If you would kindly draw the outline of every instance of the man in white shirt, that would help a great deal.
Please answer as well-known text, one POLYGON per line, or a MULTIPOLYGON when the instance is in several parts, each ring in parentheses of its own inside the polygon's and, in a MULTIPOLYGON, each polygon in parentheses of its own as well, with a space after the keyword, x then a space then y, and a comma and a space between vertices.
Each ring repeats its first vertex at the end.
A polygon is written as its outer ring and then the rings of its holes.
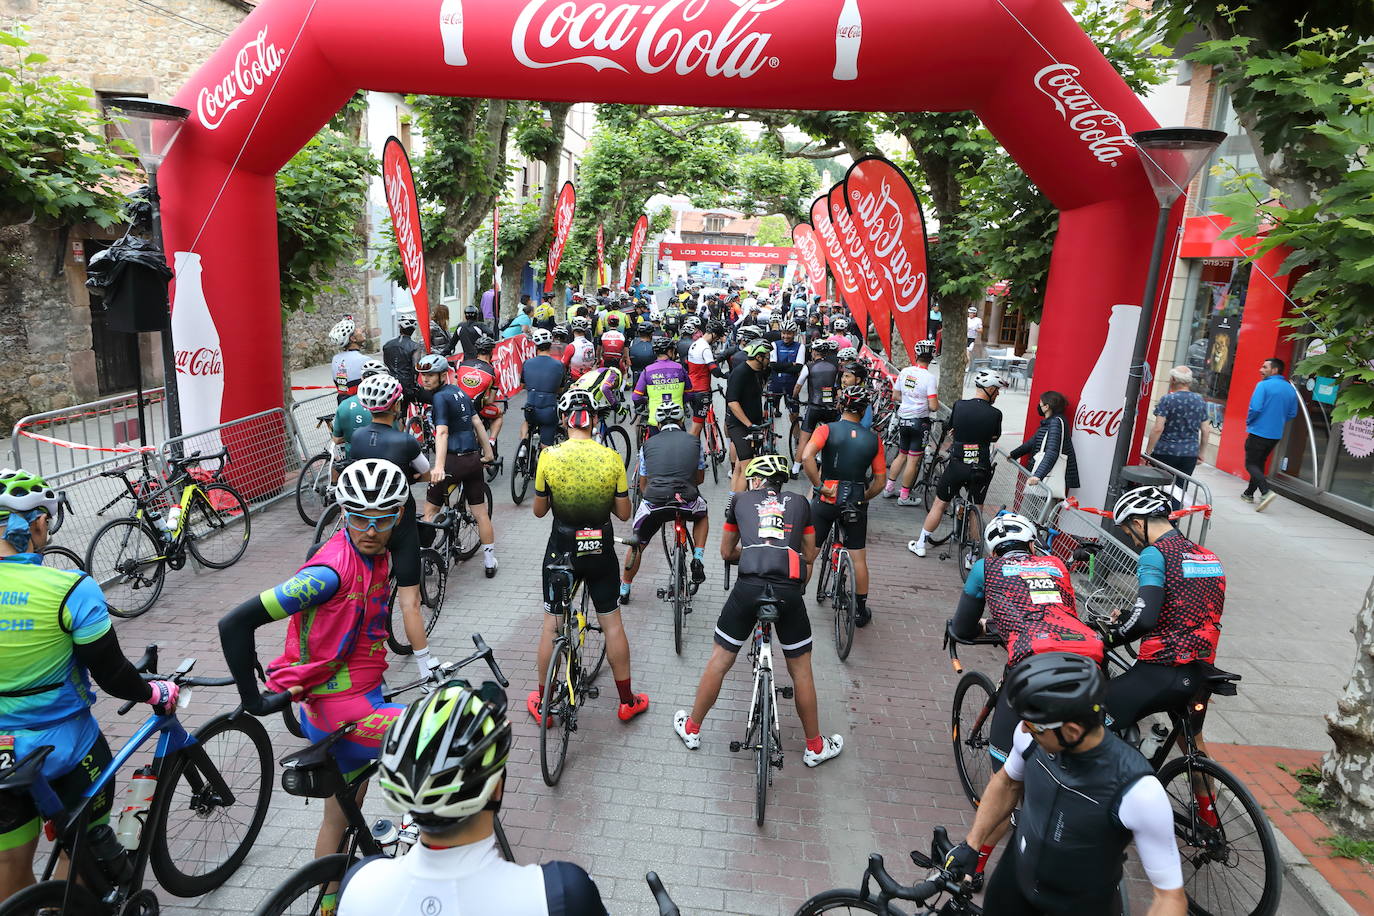
POLYGON ((967 346, 970 353, 974 346, 975 342, 981 338, 984 325, 976 307, 970 306, 968 310, 967 335, 967 346))
POLYGON ((916 344, 916 364, 903 369, 897 376, 894 393, 900 400, 897 411, 899 437, 898 442, 898 456, 889 466, 883 496, 889 498, 895 496, 899 472, 901 476, 899 506, 914 506, 919 502, 909 493, 921 463, 932 416, 938 411, 938 381, 929 368, 934 348, 933 340, 922 340, 916 344))

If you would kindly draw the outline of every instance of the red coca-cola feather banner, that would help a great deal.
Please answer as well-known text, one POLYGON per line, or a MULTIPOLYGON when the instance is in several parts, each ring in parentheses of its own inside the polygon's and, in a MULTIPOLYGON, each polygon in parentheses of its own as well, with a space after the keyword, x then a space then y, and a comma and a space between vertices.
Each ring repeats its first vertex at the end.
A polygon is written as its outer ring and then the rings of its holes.
POLYGON ((857 160, 845 177, 846 202, 854 223, 882 282, 884 302, 889 305, 909 358, 915 360, 915 342, 926 337, 929 306, 929 286, 927 270, 927 239, 920 202, 908 178, 898 166, 883 157, 871 156, 857 160))
POLYGON ((810 210, 812 226, 822 243, 827 262, 835 277, 840 298, 847 304, 858 325, 862 328, 867 326, 867 302, 862 298, 859 281, 838 236, 830 216, 829 194, 823 194, 813 201, 810 210))
POLYGON ((813 292, 821 292, 825 289, 826 263, 823 245, 812 226, 805 222, 799 222, 792 230, 792 236, 801 262, 806 272, 813 292))
POLYGON ((602 287, 606 286, 606 275, 604 263, 604 225, 598 222, 596 237, 597 267, 598 287, 602 287))
POLYGON ((544 292, 552 291, 564 251, 571 231, 575 209, 575 190, 571 181, 566 181, 560 190, 554 212, 550 250, 547 262, 544 292))
POLYGON ((623 284, 623 288, 628 290, 637 269, 637 265, 647 236, 648 228, 648 217, 642 214, 636 222, 631 235, 623 284))
POLYGON ((418 325, 428 352, 430 345, 430 325, 419 209, 410 163, 404 145, 393 135, 385 142, 383 160, 384 190, 407 284, 412 297, 418 325))
MULTIPOLYGON (((865 301, 867 314, 877 329, 886 351, 891 352, 889 312, 884 302, 881 281, 846 205, 845 182, 840 182, 831 189, 828 199, 832 221, 841 244, 849 258, 860 286, 859 296, 865 301)), ((860 344, 867 339, 867 322, 860 322, 857 332, 860 344)))

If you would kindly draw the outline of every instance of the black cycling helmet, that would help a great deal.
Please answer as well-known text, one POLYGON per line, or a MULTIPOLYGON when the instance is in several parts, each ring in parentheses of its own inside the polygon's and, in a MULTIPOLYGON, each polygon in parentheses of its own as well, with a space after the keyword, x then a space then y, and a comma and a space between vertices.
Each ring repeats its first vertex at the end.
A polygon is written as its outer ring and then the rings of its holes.
POLYGON ((655 335, 652 340, 653 349, 655 353, 670 352, 676 347, 672 339, 664 335, 655 335))
POLYGON ((841 364, 842 371, 847 371, 862 381, 867 381, 869 374, 869 368, 863 363, 856 360, 852 360, 841 364))
POLYGON ((839 394, 840 405, 843 411, 856 414, 862 414, 867 408, 871 401, 870 393, 866 385, 852 385, 842 389, 839 394))
POLYGON ((464 314, 469 319, 478 317, 480 311, 477 305, 471 304, 465 306, 464 314))
POLYGON ((637 335, 643 337, 652 338, 654 332, 653 327, 648 321, 640 321, 637 327, 637 335))
POLYGON ((490 353, 494 348, 496 341, 491 337, 484 333, 479 333, 474 342, 474 351, 480 353, 490 353))
POLYGON ((570 333, 565 325, 557 325, 552 331, 552 335, 555 340, 561 340, 565 342, 569 341, 572 338, 570 333))
POLYGON ((717 338, 723 337, 727 334, 726 325, 721 320, 711 320, 706 325, 704 330, 717 338))
POLYGON ((1054 727, 1073 721, 1091 729, 1102 723, 1105 708, 1106 682, 1099 665, 1089 657, 1065 652, 1052 652, 1033 655, 1015 666, 1007 677, 1004 687, 1010 705, 1020 719, 1039 726, 1054 727))

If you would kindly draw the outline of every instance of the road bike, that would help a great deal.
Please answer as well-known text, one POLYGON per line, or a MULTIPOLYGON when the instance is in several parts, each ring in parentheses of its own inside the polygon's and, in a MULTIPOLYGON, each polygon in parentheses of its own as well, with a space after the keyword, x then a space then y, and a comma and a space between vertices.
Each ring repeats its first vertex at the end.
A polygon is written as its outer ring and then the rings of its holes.
POLYGON ((846 660, 852 648, 856 623, 857 603, 854 565, 846 544, 849 527, 858 524, 862 507, 855 503, 843 507, 821 546, 817 573, 816 600, 822 605, 831 603, 834 637, 837 654, 840 660, 846 660))
POLYGON ((963 790, 975 809, 980 803, 982 793, 993 776, 990 738, 992 717, 1001 688, 981 671, 964 667, 958 656, 958 645, 1002 646, 1001 636, 994 633, 966 640, 954 636, 951 621, 946 624, 943 646, 948 652, 953 670, 958 677, 954 694, 950 725, 956 770, 963 790))
MULTIPOLYGON (((158 898, 143 883, 149 865, 163 890, 178 897, 198 897, 222 885, 237 869, 252 848, 265 819, 271 798, 271 745, 264 726, 239 708, 215 717, 189 734, 176 713, 152 713, 95 779, 74 811, 66 811, 42 772, 43 762, 56 748, 45 744, 16 762, 0 756, 0 791, 30 794, 56 838, 40 881, 0 903, 0 916, 98 916, 135 916, 158 913, 158 898), (131 810, 121 816, 135 819, 137 845, 127 852, 116 846, 112 856, 107 844, 116 842, 109 825, 89 830, 91 801, 103 791, 112 791, 116 774, 141 748, 156 737, 154 759, 135 773, 131 793, 155 785, 146 811, 131 810), (61 857, 67 857, 77 881, 52 879, 61 857), (103 859, 93 847, 93 834, 103 834, 103 859)), ((233 686, 233 678, 191 678, 196 659, 187 659, 167 678, 180 686, 179 710, 188 707, 193 687, 233 686)), ((158 664, 158 646, 151 644, 135 667, 149 680, 158 664)), ((122 716, 136 704, 130 700, 118 710, 122 716)), ((111 819, 121 819, 120 808, 114 809, 111 819)))
POLYGON ((727 441, 722 430, 720 422, 715 413, 714 406, 715 395, 719 393, 723 395, 723 389, 713 388, 708 394, 708 405, 706 417, 702 422, 701 434, 706 455, 710 465, 714 482, 719 483, 721 465, 728 460, 727 441))
POLYGON ((42 565, 69 571, 77 571, 84 572, 84 560, 73 551, 63 546, 50 544, 41 550, 42 560, 42 565))
MULTIPOLYGON (((970 494, 973 489, 985 492, 993 471, 975 467, 973 479, 965 485, 961 485, 947 504, 946 510, 935 531, 928 536, 927 542, 933 546, 950 545, 938 555, 941 560, 947 560, 952 557, 957 560, 961 581, 966 580, 976 561, 982 558, 984 525, 979 507, 970 494)), ((933 502, 934 488, 926 492, 928 511, 933 502)))
POLYGON ((598 413, 592 437, 594 441, 615 451, 620 455, 624 466, 628 469, 630 464, 631 456, 629 435, 622 426, 616 424, 608 423, 608 411, 602 411, 598 413))
POLYGON ((771 645, 772 626, 779 619, 781 607, 771 585, 767 585, 760 600, 749 652, 753 681, 750 709, 743 741, 730 741, 729 748, 731 752, 749 751, 754 753, 756 786, 755 805, 756 824, 760 826, 764 823, 768 790, 773 778, 773 770, 782 768, 783 760, 777 699, 779 695, 786 699, 793 698, 792 686, 775 687, 771 645))
POLYGON ((534 419, 531 407, 523 409, 527 427, 527 434, 520 442, 513 463, 510 485, 511 496, 514 503, 519 506, 526 496, 531 482, 535 479, 539 455, 544 447, 556 444, 564 435, 560 426, 554 442, 543 443, 539 432, 540 424, 534 419))
POLYGON ((859 889, 837 889, 823 892, 807 900, 796 912, 795 916, 816 916, 827 913, 856 911, 896 916, 899 912, 892 901, 911 901, 924 908, 920 911, 928 916, 978 916, 984 911, 972 901, 975 890, 972 884, 958 880, 941 866, 953 846, 944 827, 936 827, 929 855, 916 851, 910 853, 911 861, 919 868, 930 870, 926 880, 910 887, 901 885, 886 870, 883 855, 871 853, 859 889))
POLYGON ((674 642, 676 654, 682 655, 683 633, 686 616, 692 612, 693 597, 697 589, 692 581, 690 564, 695 554, 695 545, 687 521, 681 513, 674 513, 673 526, 673 544, 669 557, 669 577, 667 586, 657 589, 657 599, 671 603, 674 620, 674 642))
MULTIPOLYGON (((432 547, 423 547, 420 551, 420 610, 424 631, 427 637, 432 633, 442 610, 446 596, 447 582, 450 567, 447 553, 432 547)), ((399 591, 392 577, 390 588, 386 628, 388 645, 396 655, 413 655, 413 649, 403 625, 402 616, 397 607, 399 591)), ((421 520, 417 520, 422 536, 426 530, 442 530, 442 526, 421 520)))
MULTIPOLYGON (((313 528, 319 520, 319 515, 333 500, 333 481, 334 447, 332 441, 327 448, 308 459, 302 467, 297 479, 295 490, 295 504, 302 521, 313 528)), ((323 427, 330 430, 335 414, 317 416, 317 428, 323 427)))
POLYGON ((102 588, 112 615, 133 618, 147 611, 161 594, 168 568, 178 570, 184 567, 188 553, 207 568, 226 569, 238 561, 247 549, 252 529, 246 501, 221 477, 230 460, 226 449, 211 455, 194 452, 186 457, 169 459, 170 477, 164 483, 152 477, 145 462, 142 476, 135 483, 124 469, 102 472, 102 476, 122 480, 126 490, 97 511, 98 516, 125 499, 134 501, 133 515, 111 521, 97 531, 86 551, 84 568, 102 588), (205 461, 220 461, 219 470, 204 483, 191 470, 205 461), (179 502, 170 503, 170 494, 180 491, 179 502))
MULTIPOLYGON (((494 438, 491 443, 494 454, 492 461, 485 463, 484 468, 485 478, 488 484, 495 481, 503 471, 505 460, 503 456, 496 452, 497 444, 494 438)), ((504 416, 508 406, 508 398, 493 402, 498 406, 499 416, 504 416)), ((490 426, 494 419, 482 418, 490 432, 490 426)))
MULTIPOLYGON (((551 575, 552 603, 559 620, 550 661, 545 677, 540 707, 540 763, 542 776, 547 785, 556 787, 564 770, 571 735, 577 728, 577 718, 586 700, 598 698, 600 689, 593 684, 604 665, 606 650, 604 635, 598 623, 591 622, 590 594, 574 571, 571 553, 560 553, 547 568, 551 575), (581 594, 578 610, 572 610, 579 590, 581 594)), ((633 545, 631 540, 615 537, 617 543, 633 545)))
POLYGON ((409 434, 417 440, 421 447, 421 451, 433 466, 435 458, 436 433, 432 418, 431 405, 416 400, 408 405, 404 429, 409 434))
POLYGON ((926 433, 923 449, 923 460, 911 487, 912 496, 920 500, 928 512, 935 499, 935 491, 948 460, 948 456, 944 449, 949 427, 946 422, 937 418, 932 418, 926 433))
MULTIPOLYGON (((304 749, 282 759, 282 788, 289 794, 306 798, 334 798, 348 822, 338 852, 315 859, 299 869, 261 903, 254 916, 281 916, 298 913, 320 914, 324 896, 334 893, 346 873, 366 857, 403 855, 418 839, 418 830, 403 817, 400 826, 386 818, 369 825, 356 800, 358 789, 380 766, 375 760, 349 779, 344 775, 330 749, 357 728, 351 722, 304 749)), ((440 666, 436 678, 440 684, 478 660, 485 661, 500 688, 509 686, 491 650, 479 634, 472 635, 476 651, 464 660, 440 666)), ((493 820, 497 845, 505 860, 515 861, 498 815, 493 820)), ((386 700, 434 682, 435 678, 422 678, 386 692, 386 700)), ((279 694, 268 703, 276 707, 289 700, 289 694, 279 694)), ((496 698, 502 716, 505 712, 505 693, 496 698)))

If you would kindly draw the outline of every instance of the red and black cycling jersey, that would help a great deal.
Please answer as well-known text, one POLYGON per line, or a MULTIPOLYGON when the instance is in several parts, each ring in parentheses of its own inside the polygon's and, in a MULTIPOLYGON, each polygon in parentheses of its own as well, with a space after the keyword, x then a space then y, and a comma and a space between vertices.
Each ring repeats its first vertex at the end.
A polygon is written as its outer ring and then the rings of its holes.
POLYGON ((738 533, 741 549, 739 568, 740 579, 760 579, 785 584, 799 584, 805 580, 804 537, 814 532, 809 501, 799 494, 765 487, 760 489, 733 493, 727 504, 724 531, 738 533))
POLYGON ((463 360, 455 370, 456 380, 460 389, 472 399, 473 403, 479 406, 484 405, 487 392, 494 389, 496 382, 495 370, 489 362, 475 358, 463 360))
POLYGON ((965 593, 973 595, 980 589, 992 627, 1001 635, 1007 648, 1009 665, 1014 665, 1034 654, 1057 651, 1089 656, 1101 664, 1104 657, 1104 644, 1097 632, 1077 617, 1075 592, 1067 569, 1059 558, 1052 556, 1035 556, 1022 552, 1013 552, 1005 555, 988 557, 977 562, 965 585, 965 593))
POLYGON ((1141 662, 1169 665, 1184 665, 1198 660, 1214 664, 1225 598, 1226 580, 1220 559, 1212 552, 1176 532, 1158 539, 1141 554, 1142 563, 1149 565, 1148 554, 1152 548, 1163 558, 1164 596, 1157 623, 1143 638, 1138 649, 1138 657, 1141 662))
POLYGON ((842 419, 822 426, 813 433, 811 441, 820 447, 820 471, 823 482, 864 482, 870 471, 878 477, 887 473, 882 442, 872 430, 858 423, 842 419))

